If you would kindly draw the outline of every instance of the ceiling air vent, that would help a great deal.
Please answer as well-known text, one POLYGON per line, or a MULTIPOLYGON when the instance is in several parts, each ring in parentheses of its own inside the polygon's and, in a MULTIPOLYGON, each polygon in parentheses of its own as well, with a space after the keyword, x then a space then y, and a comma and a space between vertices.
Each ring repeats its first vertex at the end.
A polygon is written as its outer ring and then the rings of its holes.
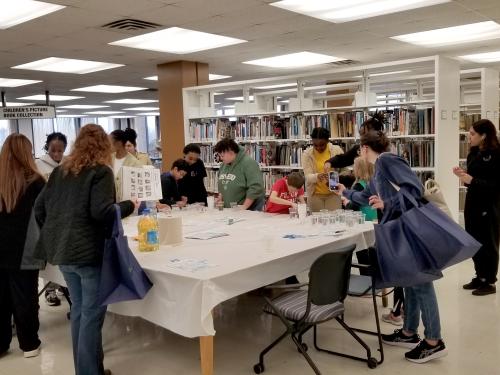
POLYGON ((131 31, 143 30, 156 29, 162 26, 158 24, 150 22, 133 19, 124 19, 111 22, 102 26, 101 28, 114 30, 131 31))
POLYGON ((344 60, 338 61, 330 63, 329 64, 329 65, 336 66, 346 66, 359 64, 361 62, 357 61, 348 59, 344 60))

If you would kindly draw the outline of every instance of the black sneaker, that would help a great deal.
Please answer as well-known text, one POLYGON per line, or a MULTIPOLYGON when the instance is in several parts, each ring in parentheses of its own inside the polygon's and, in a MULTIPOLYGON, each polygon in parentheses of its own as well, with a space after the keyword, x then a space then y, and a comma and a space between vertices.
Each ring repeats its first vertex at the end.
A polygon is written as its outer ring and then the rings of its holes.
POLYGON ((446 356, 448 352, 443 341, 439 340, 435 346, 428 344, 426 340, 422 340, 414 349, 406 353, 405 354, 405 358, 409 361, 416 363, 423 363, 439 358, 446 356))
POLYGON ((463 285, 463 289, 468 290, 474 290, 484 285, 484 282, 477 278, 478 277, 474 278, 468 283, 463 285))
POLYGON ((403 329, 396 329, 393 334, 386 335, 382 334, 382 340, 385 344, 407 348, 411 349, 420 343, 420 338, 418 334, 414 334, 411 336, 407 336, 403 334, 403 329))
POLYGON ((61 303, 60 299, 57 296, 55 290, 53 290, 45 294, 45 296, 46 302, 48 306, 59 306, 61 303))
POLYGON ((472 295, 479 296, 483 296, 496 293, 496 287, 497 286, 485 283, 480 286, 480 287, 473 291, 472 290, 472 295))

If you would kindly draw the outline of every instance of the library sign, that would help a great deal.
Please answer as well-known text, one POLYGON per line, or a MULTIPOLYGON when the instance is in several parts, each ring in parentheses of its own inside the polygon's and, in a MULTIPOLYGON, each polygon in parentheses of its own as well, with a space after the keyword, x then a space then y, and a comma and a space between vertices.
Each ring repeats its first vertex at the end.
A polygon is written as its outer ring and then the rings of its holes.
POLYGON ((35 105, 37 106, 13 107, 0 107, 0 119, 36 119, 51 118, 55 118, 55 106, 49 106, 35 105))

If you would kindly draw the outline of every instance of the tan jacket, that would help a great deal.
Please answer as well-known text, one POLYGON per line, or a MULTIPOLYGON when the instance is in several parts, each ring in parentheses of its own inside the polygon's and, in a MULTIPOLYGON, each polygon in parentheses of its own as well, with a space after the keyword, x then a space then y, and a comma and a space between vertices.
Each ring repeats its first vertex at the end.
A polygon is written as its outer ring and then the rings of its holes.
POLYGON ((148 154, 139 152, 135 152, 137 153, 134 155, 143 166, 148 165, 152 165, 152 162, 149 157, 148 154))
MULTIPOLYGON (((314 149, 312 145, 303 152, 302 160, 302 164, 306 182, 306 191, 309 196, 313 195, 315 191, 315 186, 318 180, 317 179, 318 174, 316 171, 316 164, 313 153, 314 149)), ((340 146, 334 145, 329 142, 327 146, 330 153, 330 158, 340 154, 343 154, 344 152, 340 146)))
MULTIPOLYGON (((143 166, 136 157, 129 153, 128 153, 126 157, 122 166, 133 167, 141 167, 143 166)), ((121 202, 122 200, 122 188, 121 173, 119 172, 115 177, 116 200, 117 202, 121 202)), ((112 160, 111 169, 114 164, 116 155, 114 152, 112 155, 112 160)))

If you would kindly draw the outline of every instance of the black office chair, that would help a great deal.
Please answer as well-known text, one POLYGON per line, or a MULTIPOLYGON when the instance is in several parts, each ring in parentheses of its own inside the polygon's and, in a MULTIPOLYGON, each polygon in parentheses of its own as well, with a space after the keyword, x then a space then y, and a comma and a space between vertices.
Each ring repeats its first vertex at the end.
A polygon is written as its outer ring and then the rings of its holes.
MULTIPOLYGON (((351 246, 320 256, 312 265, 309 272, 309 279, 308 290, 290 290, 272 300, 264 296, 267 303, 264 309, 265 312, 279 317, 286 327, 286 331, 259 354, 259 361, 254 367, 254 373, 259 374, 264 372, 264 356, 274 347, 286 337, 290 336, 299 351, 305 358, 316 374, 322 374, 307 353, 308 347, 302 340, 303 335, 310 329, 314 327, 314 345, 316 349, 341 356, 366 361, 370 368, 376 368, 377 360, 371 357, 370 347, 343 321, 344 307, 343 302, 347 295, 351 268, 352 254, 356 245, 351 246), (366 350, 367 357, 363 358, 321 349, 317 344, 317 325, 333 319, 337 320, 342 327, 366 350)), ((292 288, 293 284, 287 287, 292 288)))

